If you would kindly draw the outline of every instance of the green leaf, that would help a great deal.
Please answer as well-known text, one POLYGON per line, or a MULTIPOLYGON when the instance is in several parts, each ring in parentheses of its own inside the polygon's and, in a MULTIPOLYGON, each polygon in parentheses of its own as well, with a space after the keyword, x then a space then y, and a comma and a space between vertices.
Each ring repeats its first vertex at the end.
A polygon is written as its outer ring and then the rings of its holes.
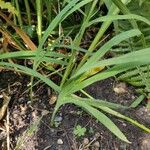
POLYGON ((93 68, 98 67, 108 66, 115 65, 124 64, 128 64, 133 65, 133 69, 135 64, 138 66, 139 65, 143 65, 150 64, 150 60, 149 58, 150 52, 150 48, 145 48, 147 49, 143 49, 133 52, 131 52, 127 54, 125 54, 121 56, 109 59, 104 60, 97 62, 92 63, 94 64, 89 64, 89 66, 85 65, 78 71, 79 72, 72 77, 74 77, 83 73, 93 68))
POLYGON ((93 116, 99 121, 108 129, 115 135, 122 140, 128 143, 130 143, 125 136, 115 124, 103 113, 93 107, 86 103, 86 101, 82 101, 76 97, 72 96, 68 97, 70 96, 66 97, 61 98, 63 99, 59 99, 59 106, 60 106, 67 103, 72 103, 84 109, 90 114, 93 116))
POLYGON ((90 22, 89 21, 88 27, 96 23, 100 22, 104 22, 110 20, 108 21, 112 20, 110 21, 120 20, 124 20, 125 19, 126 20, 131 19, 135 19, 139 21, 143 22, 148 25, 150 25, 150 21, 144 17, 143 17, 139 15, 133 14, 129 14, 127 15, 111 15, 103 16, 93 20, 90 22))
POLYGON ((80 90, 97 81, 103 80, 116 75, 119 73, 123 72, 129 69, 134 67, 132 63, 132 65, 128 64, 123 65, 125 64, 121 65, 118 65, 109 69, 99 73, 85 80, 84 80, 81 82, 79 78, 71 80, 69 84, 68 82, 70 81, 66 82, 68 83, 67 85, 63 87, 63 90, 65 90, 66 94, 71 94, 80 90))
POLYGON ((147 132, 150 133, 150 128, 145 127, 143 124, 141 124, 134 120, 121 114, 120 113, 113 110, 107 107, 101 106, 99 106, 100 109, 108 113, 118 117, 122 119, 126 120, 134 125, 135 125, 147 132))
POLYGON ((0 0, 0 8, 3 9, 8 9, 8 11, 14 14, 18 15, 18 13, 16 9, 12 6, 10 2, 6 2, 2 0, 0 0))
POLYGON ((92 1, 93 0, 84 0, 80 2, 79 1, 81 0, 73 0, 69 2, 67 6, 66 4, 66 7, 56 16, 54 20, 52 20, 52 21, 46 30, 40 42, 38 49, 41 49, 43 45, 47 38, 58 24, 66 18, 72 13, 79 9, 79 8, 92 1))
POLYGON ((140 96, 136 99, 134 101, 130 106, 131 108, 135 108, 142 102, 145 97, 146 96, 142 95, 140 96))
POLYGON ((60 92, 60 87, 57 85, 52 81, 43 75, 34 70, 27 67, 22 66, 17 64, 15 64, 4 62, 0 62, 0 66, 5 66, 3 67, 10 69, 8 68, 15 69, 19 69, 17 71, 21 72, 25 74, 27 74, 31 76, 37 77, 38 78, 44 82, 56 91, 59 92, 60 92))
MULTIPOLYGON (((36 59, 35 57, 37 52, 35 51, 21 51, 17 52, 13 52, 5 53, 0 55, 0 59, 7 59, 11 58, 24 59, 28 59, 32 60, 31 59, 35 60, 36 59)), ((62 60, 60 60, 62 56, 62 58, 68 57, 63 54, 61 54, 54 52, 44 52, 43 50, 43 57, 40 58, 40 61, 43 62, 47 62, 47 63, 49 62, 62 65, 67 65, 67 62, 66 62, 62 60), (51 56, 54 57, 58 57, 58 59, 54 58, 50 58, 51 56)))
MULTIPOLYGON (((87 62, 78 70, 79 71, 75 73, 72 78, 73 78, 85 72, 86 71, 90 70, 90 69, 94 68, 93 66, 95 65, 97 68, 99 66, 95 64, 99 64, 98 63, 97 61, 108 51, 114 46, 119 44, 121 42, 132 37, 140 35, 142 33, 137 29, 133 29, 128 31, 127 31, 119 34, 111 39, 111 40, 107 42, 96 52, 95 51, 95 55, 94 53, 92 57, 91 55, 91 59, 90 57, 87 62)), ((109 60, 105 60, 106 63, 109 60)), ((101 67, 103 66, 105 65, 101 65, 101 67)), ((112 58, 115 59, 117 58, 112 58)))
POLYGON ((141 5, 147 0, 139 0, 139 6, 143 6, 141 5))
POLYGON ((93 0, 84 0, 80 2, 80 0, 73 0, 69 2, 65 7, 52 21, 44 33, 44 34, 41 40, 40 41, 37 51, 37 54, 34 62, 34 66, 33 67, 35 71, 36 69, 40 63, 40 51, 44 50, 42 48, 46 40, 53 30, 57 27, 60 22, 61 22, 66 18, 72 13, 77 10, 81 7, 92 1, 93 0))
POLYGON ((81 127, 80 125, 77 125, 74 129, 73 131, 74 135, 79 136, 77 137, 84 136, 85 135, 86 129, 85 127, 81 127))

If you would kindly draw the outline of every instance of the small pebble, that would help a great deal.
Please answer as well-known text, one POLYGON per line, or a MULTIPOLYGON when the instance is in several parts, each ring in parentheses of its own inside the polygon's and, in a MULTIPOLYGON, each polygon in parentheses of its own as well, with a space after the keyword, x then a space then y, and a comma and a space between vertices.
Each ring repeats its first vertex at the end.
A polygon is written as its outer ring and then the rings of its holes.
POLYGON ((55 133, 54 132, 56 131, 52 128, 51 127, 51 132, 55 133))
POLYGON ((98 132, 96 132, 94 136, 95 136, 96 140, 97 139, 100 137, 100 133, 98 132))
POLYGON ((13 116, 13 118, 17 118, 18 116, 18 114, 14 113, 13 116))
POLYGON ((24 106, 20 105, 21 113, 21 115, 25 114, 26 110, 27 110, 27 106, 26 105, 24 106))
POLYGON ((88 145, 89 143, 89 139, 88 138, 84 138, 83 141, 83 145, 88 145))
POLYGON ((58 139, 57 142, 58 145, 62 145, 63 144, 63 140, 62 139, 58 139))
POLYGON ((56 122, 60 122, 64 119, 60 116, 56 116, 55 119, 56 122))
POLYGON ((58 97, 58 96, 53 94, 50 98, 49 100, 49 104, 52 105, 55 103, 58 97))
POLYGON ((122 123, 122 124, 125 128, 127 126, 126 123, 122 123))
POLYGON ((140 149, 143 150, 150 150, 150 135, 145 135, 145 136, 142 140, 140 145, 140 149))
POLYGON ((131 99, 135 99, 136 98, 133 94, 131 97, 131 99))
POLYGON ((127 88, 126 84, 122 82, 122 83, 117 84, 114 88, 115 89, 113 89, 115 93, 120 94, 126 93, 127 92, 127 88))
POLYGON ((93 145, 95 148, 99 148, 100 147, 100 143, 97 141, 93 143, 93 145))
POLYGON ((27 103, 28 105, 31 104, 31 101, 28 101, 27 103))
POLYGON ((150 110, 145 107, 142 107, 137 110, 135 111, 137 112, 135 112, 137 116, 140 116, 138 117, 144 119, 148 124, 150 121, 150 110))

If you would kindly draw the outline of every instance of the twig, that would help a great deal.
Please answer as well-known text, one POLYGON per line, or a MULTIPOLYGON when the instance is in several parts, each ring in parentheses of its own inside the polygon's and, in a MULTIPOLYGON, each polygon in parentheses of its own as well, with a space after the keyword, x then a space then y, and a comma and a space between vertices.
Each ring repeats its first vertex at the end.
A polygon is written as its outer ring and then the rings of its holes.
POLYGON ((9 132, 10 134, 9 130, 10 132, 9 127, 9 117, 10 113, 9 112, 9 108, 7 108, 7 112, 6 121, 6 128, 7 142, 7 150, 10 150, 10 135, 9 132))

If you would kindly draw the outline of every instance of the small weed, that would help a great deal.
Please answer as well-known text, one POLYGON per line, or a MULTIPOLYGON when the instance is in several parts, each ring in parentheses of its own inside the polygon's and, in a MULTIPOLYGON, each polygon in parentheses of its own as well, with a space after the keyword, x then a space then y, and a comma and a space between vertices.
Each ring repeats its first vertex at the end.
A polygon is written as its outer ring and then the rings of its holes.
POLYGON ((92 127, 90 127, 89 132, 90 134, 94 134, 94 131, 92 127))
POLYGON ((75 136, 76 135, 78 137, 84 136, 86 132, 87 129, 86 128, 79 125, 78 125, 74 128, 73 132, 75 136))

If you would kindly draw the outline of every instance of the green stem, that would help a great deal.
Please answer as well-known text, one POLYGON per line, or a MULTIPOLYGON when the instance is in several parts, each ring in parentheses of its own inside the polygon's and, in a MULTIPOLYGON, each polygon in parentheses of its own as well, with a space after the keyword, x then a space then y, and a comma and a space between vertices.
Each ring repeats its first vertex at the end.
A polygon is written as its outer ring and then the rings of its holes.
POLYGON ((91 99, 95 99, 93 97, 83 90, 80 90, 84 95, 91 99))
MULTIPOLYGON (((86 10, 88 14, 87 17, 85 14, 84 18, 83 23, 79 32, 75 38, 73 42, 73 45, 79 46, 82 38, 86 29, 88 23, 91 17, 95 7, 97 3, 97 0, 95 0, 92 4, 92 5, 89 12, 86 10)), ((70 74, 74 65, 75 65, 77 52, 74 50, 72 50, 72 54, 70 59, 69 62, 69 63, 64 74, 63 78, 61 82, 61 86, 60 84, 61 88, 65 82, 70 74)), ((89 6, 91 5, 90 3, 89 6)))
POLYGON ((63 100, 63 94, 62 97, 60 93, 57 99, 57 102, 53 111, 50 124, 51 124, 52 127, 54 124, 54 120, 55 116, 59 109, 63 104, 67 104, 65 103, 67 102, 64 103, 63 100))
MULTIPOLYGON (((108 22, 103 23, 100 29, 99 30, 99 31, 91 44, 88 50, 88 52, 93 52, 96 47, 97 44, 104 34, 106 30, 107 30, 111 23, 110 21, 108 22)), ((89 54, 85 54, 82 60, 78 66, 77 70, 78 69, 86 62, 86 61, 89 56, 87 55, 89 54)))
MULTIPOLYGON (((103 37, 104 34, 110 25, 111 25, 112 21, 106 21, 108 22, 104 22, 101 26, 98 33, 97 34, 90 46, 88 50, 88 52, 93 52, 97 46, 97 45, 102 37, 103 37)), ((111 15, 115 15, 119 13, 119 9, 113 4, 112 5, 109 9, 108 16, 109 14, 111 15)), ((88 54, 85 54, 77 68, 77 72, 79 70, 86 61, 88 58, 89 57, 88 54)), ((124 3, 125 3, 128 1, 126 0, 124 3)))
POLYGON ((39 43, 41 41, 42 33, 42 0, 36 0, 36 4, 37 18, 37 31, 39 43))
MULTIPOLYGON (((120 10, 124 15, 128 14, 132 14, 131 13, 130 11, 124 3, 121 2, 123 1, 117 0, 112 0, 113 2, 120 10)), ((136 21, 134 20, 129 20, 131 24, 133 27, 133 28, 138 29, 138 25, 136 21)), ((146 42, 143 32, 141 36, 143 48, 144 46, 146 49, 146 42)))
POLYGON ((47 8, 48 22, 51 23, 52 17, 52 4, 51 0, 45 0, 45 4, 47 8))
POLYGON ((31 27, 31 15, 30 8, 28 0, 24 0, 27 14, 28 22, 28 23, 31 27))
MULTIPOLYGON (((119 0, 112 0, 114 4, 118 7, 123 14, 130 14, 130 12, 126 6, 127 5, 125 5, 119 0)), ((138 26, 135 20, 129 20, 132 25, 135 29, 139 27, 138 26)))
POLYGON ((17 8, 18 14, 18 21, 21 28, 23 27, 22 16, 21 18, 21 13, 18 0, 15 0, 16 10, 17 8))
MULTIPOLYGON (((16 26, 17 24, 16 15, 14 13, 13 15, 13 21, 16 26)), ((14 7, 15 5, 15 1, 13 0, 11 0, 11 3, 14 7)))

